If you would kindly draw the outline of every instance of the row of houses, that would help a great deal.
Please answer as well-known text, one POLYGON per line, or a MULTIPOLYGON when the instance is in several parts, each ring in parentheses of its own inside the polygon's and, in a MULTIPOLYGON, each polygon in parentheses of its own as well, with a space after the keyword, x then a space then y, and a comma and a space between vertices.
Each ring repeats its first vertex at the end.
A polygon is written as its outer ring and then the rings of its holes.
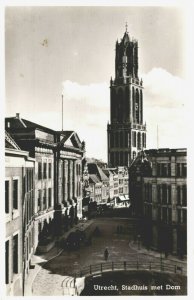
POLYGON ((86 160, 84 169, 83 174, 84 196, 84 211, 88 213, 88 208, 89 204, 96 204, 95 209, 99 205, 108 204, 112 204, 114 207, 118 200, 122 201, 127 199, 129 200, 128 196, 129 192, 129 183, 128 168, 123 166, 115 168, 109 168, 105 165, 100 164, 96 161, 86 160))
POLYGON ((132 204, 133 215, 139 217, 141 221, 141 241, 148 247, 166 254, 171 253, 183 257, 187 252, 187 149, 163 149, 152 149, 139 152, 137 157, 132 163, 129 169, 129 174, 130 178, 129 185, 130 197, 132 204))
POLYGON ((72 131, 55 131, 21 118, 19 114, 14 117, 5 119, 5 201, 6 229, 5 252, 6 274, 5 278, 7 295, 22 295, 24 292, 24 283, 27 276, 32 265, 32 256, 36 251, 47 250, 53 246, 53 236, 59 236, 62 232, 67 230, 82 217, 82 164, 85 153, 85 143, 81 142, 77 134, 72 131))

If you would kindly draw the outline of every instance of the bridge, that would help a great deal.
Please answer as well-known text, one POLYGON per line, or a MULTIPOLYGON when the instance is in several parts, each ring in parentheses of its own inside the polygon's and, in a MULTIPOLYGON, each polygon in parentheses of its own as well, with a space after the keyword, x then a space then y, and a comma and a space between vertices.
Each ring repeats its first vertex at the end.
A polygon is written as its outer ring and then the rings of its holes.
POLYGON ((83 268, 73 276, 67 276, 63 281, 61 286, 63 290, 64 295, 79 295, 84 288, 84 283, 85 277, 92 276, 97 276, 103 273, 109 272, 126 271, 151 271, 167 273, 175 274, 186 275, 186 270, 184 266, 177 262, 165 263, 162 259, 157 259, 151 262, 139 262, 138 260, 124 261, 117 262, 111 261, 98 264, 90 265, 83 268), (81 281, 81 285, 79 288, 80 283, 81 281), (79 285, 78 283, 79 280, 79 285))

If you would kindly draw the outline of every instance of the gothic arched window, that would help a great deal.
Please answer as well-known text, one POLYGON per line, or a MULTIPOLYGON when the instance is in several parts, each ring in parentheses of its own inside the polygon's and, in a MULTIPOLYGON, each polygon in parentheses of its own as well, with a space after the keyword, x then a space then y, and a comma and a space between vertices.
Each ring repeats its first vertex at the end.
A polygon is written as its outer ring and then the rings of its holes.
POLYGON ((124 99, 123 94, 123 90, 120 88, 118 92, 118 122, 122 122, 123 116, 124 107, 123 103, 124 101, 123 97, 124 99))
POLYGON ((141 148, 141 136, 140 132, 138 132, 137 137, 137 147, 139 151, 141 148))
POLYGON ((136 118, 136 122, 139 123, 139 118, 140 120, 139 115, 140 108, 139 105, 139 92, 137 88, 136 91, 136 97, 135 110, 136 118))
POLYGON ((140 122, 142 125, 143 121, 143 94, 141 89, 140 91, 140 122))
POLYGON ((133 117, 133 121, 136 122, 135 117, 135 91, 133 86, 132 88, 132 105, 133 117))

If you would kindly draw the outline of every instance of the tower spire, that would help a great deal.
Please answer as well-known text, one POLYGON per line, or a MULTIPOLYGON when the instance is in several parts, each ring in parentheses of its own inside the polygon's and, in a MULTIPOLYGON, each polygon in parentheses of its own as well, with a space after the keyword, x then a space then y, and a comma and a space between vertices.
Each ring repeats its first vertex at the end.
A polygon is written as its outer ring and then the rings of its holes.
POLYGON ((125 27, 126 29, 126 33, 128 33, 128 25, 126 21, 125 27))

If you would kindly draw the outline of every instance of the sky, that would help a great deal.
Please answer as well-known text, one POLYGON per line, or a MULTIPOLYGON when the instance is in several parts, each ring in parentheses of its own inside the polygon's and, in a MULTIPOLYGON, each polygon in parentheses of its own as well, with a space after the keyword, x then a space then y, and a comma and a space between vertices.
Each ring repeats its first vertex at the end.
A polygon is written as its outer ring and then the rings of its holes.
POLYGON ((129 36, 137 39, 139 44, 139 75, 144 81, 144 121, 147 125, 147 149, 157 148, 157 125, 158 127, 158 146, 166 148, 180 148, 187 147, 188 137, 186 133, 187 129, 187 106, 189 88, 186 80, 185 37, 185 14, 182 7, 136 7, 132 6, 120 7, 75 7, 43 7, 6 7, 5 12, 5 56, 6 116, 14 116, 18 112, 24 118, 56 130, 62 130, 61 111, 62 93, 64 101, 64 130, 73 130, 77 132, 81 140, 86 141, 86 153, 88 157, 94 157, 107 161, 107 124, 110 118, 110 94, 109 88, 110 76, 114 78, 115 42, 123 37, 125 30, 125 24, 127 21, 129 36))

